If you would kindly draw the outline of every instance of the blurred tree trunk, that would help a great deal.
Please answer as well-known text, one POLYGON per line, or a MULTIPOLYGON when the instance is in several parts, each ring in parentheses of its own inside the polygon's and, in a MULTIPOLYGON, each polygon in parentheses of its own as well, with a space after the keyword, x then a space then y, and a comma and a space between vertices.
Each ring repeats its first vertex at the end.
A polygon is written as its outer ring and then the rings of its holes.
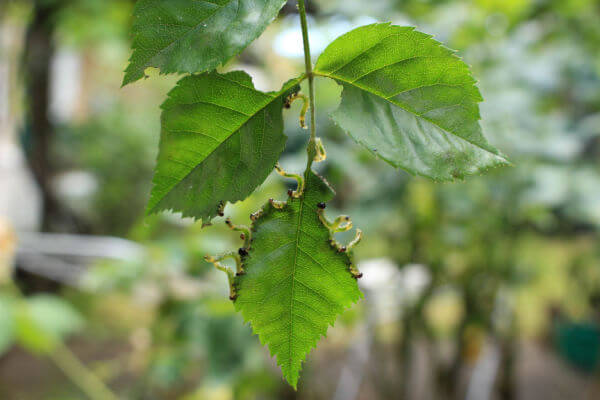
POLYGON ((31 168, 43 193, 44 206, 43 213, 43 230, 48 229, 50 221, 57 213, 57 204, 51 193, 50 182, 53 172, 51 161, 49 156, 54 130, 49 116, 51 62, 55 52, 53 37, 55 26, 55 16, 58 6, 51 2, 45 2, 35 1, 33 5, 32 19, 26 33, 24 53, 24 63, 23 70, 26 88, 26 101, 28 112, 28 123, 31 136, 30 150, 28 156, 31 168))
MULTIPOLYGON (((400 389, 401 399, 405 400, 416 399, 415 388, 411 388, 411 383, 416 382, 412 375, 414 363, 414 353, 417 339, 423 339, 427 344, 427 346, 433 346, 435 340, 424 315, 426 306, 433 295, 438 283, 435 277, 432 269, 432 278, 430 282, 424 289, 422 293, 413 305, 407 307, 405 313, 402 318, 402 337, 398 347, 398 358, 401 366, 400 389)), ((433 357, 429 357, 429 361, 433 364, 433 357)), ((428 347, 427 351, 431 350, 428 347)))
MULTIPOLYGON (((402 321, 402 336, 399 348, 399 356, 401 372, 399 393, 401 394, 401 399, 409 400, 411 397, 411 390, 410 385, 411 377, 410 373, 413 362, 413 350, 412 348, 414 344, 413 329, 413 315, 405 315, 402 321)), ((406 314, 412 314, 411 311, 406 314)))
POLYGON ((69 230, 84 233, 89 232, 89 227, 79 219, 69 210, 62 206, 54 194, 51 185, 51 181, 55 173, 51 155, 55 129, 50 117, 51 83, 51 73, 52 61, 56 52, 54 38, 57 22, 57 15, 69 0, 57 0, 51 1, 35 0, 32 4, 32 12, 31 21, 27 30, 25 39, 22 71, 26 88, 25 99, 27 114, 28 130, 30 134, 27 153, 30 166, 41 190, 43 199, 42 231, 50 231, 59 226, 67 225, 69 230))
POLYGON ((439 372, 439 380, 442 398, 459 400, 463 398, 463 392, 461 382, 463 367, 465 365, 466 341, 466 335, 467 329, 472 321, 472 317, 476 315, 476 298, 471 292, 467 283, 462 291, 462 298, 464 310, 464 314, 454 335, 454 342, 453 347, 454 353, 451 362, 439 372))
POLYGON ((518 342, 518 331, 516 319, 514 313, 511 316, 510 324, 507 332, 503 334, 499 333, 495 335, 500 348, 502 359, 501 358, 500 375, 498 381, 498 397, 502 400, 512 400, 517 398, 516 366, 516 362, 519 343, 518 342))
POLYGON ((501 340, 500 345, 502 356, 501 367, 500 369, 501 373, 498 388, 500 400, 512 400, 516 398, 515 364, 517 349, 517 343, 515 338, 511 336, 511 337, 501 340))

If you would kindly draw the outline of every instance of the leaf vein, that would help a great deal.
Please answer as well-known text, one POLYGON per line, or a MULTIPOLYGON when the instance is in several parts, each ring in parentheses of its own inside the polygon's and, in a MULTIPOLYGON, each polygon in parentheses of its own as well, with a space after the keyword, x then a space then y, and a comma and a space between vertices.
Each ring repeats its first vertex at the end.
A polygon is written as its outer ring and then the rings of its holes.
POLYGON ((440 130, 464 140, 472 145, 498 157, 503 158, 498 154, 485 147, 483 147, 479 144, 475 143, 471 140, 465 137, 463 137, 441 126, 433 120, 411 110, 397 103, 390 99, 388 99, 383 95, 364 86, 357 83, 346 80, 337 76, 331 76, 327 74, 321 73, 315 73, 321 76, 327 77, 356 87, 391 103, 408 112, 429 122, 439 128, 440 130))

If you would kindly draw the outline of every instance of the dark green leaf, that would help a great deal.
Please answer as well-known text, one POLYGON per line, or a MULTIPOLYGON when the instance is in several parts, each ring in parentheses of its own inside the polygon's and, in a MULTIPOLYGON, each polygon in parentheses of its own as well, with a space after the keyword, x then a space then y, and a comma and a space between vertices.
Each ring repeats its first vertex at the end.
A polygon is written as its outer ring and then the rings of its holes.
POLYGON ((143 77, 145 69, 149 67, 159 68, 162 73, 196 73, 210 71, 239 53, 262 33, 270 22, 276 17, 287 0, 139 0, 134 9, 135 20, 132 30, 134 35, 133 50, 129 65, 126 70, 123 85, 136 81, 143 77))
POLYGON ((211 73, 183 78, 171 92, 163 105, 160 151, 153 181, 154 185, 148 207, 148 213, 171 210, 193 218, 208 221, 217 214, 217 208, 221 202, 234 202, 245 199, 263 182, 272 170, 284 148, 286 137, 283 133, 282 109, 285 97, 296 88, 297 80, 288 82, 279 93, 264 93, 254 89, 251 79, 245 72, 236 71, 224 75, 211 73))
POLYGON ((238 297, 235 306, 252 325, 254 332, 258 334, 262 343, 267 345, 281 367, 285 378, 292 386, 296 387, 302 361, 342 311, 360 299, 362 295, 355 280, 349 271, 350 260, 347 254, 337 252, 329 242, 329 231, 321 222, 317 213, 317 204, 332 199, 334 192, 320 177, 311 172, 307 175, 306 189, 302 197, 290 199, 281 210, 269 204, 265 205, 264 215, 253 224, 253 241, 248 257, 243 261, 246 274, 237 278, 238 297))
POLYGON ((492 167, 509 164, 503 155, 487 142, 481 131, 479 107, 482 98, 467 65, 449 49, 427 35, 408 27, 401 27, 388 24, 375 24, 356 29, 335 40, 320 57, 316 66, 316 74, 334 79, 344 87, 340 108, 333 114, 333 119, 359 143, 392 165, 413 173, 444 181, 481 172, 492 167))

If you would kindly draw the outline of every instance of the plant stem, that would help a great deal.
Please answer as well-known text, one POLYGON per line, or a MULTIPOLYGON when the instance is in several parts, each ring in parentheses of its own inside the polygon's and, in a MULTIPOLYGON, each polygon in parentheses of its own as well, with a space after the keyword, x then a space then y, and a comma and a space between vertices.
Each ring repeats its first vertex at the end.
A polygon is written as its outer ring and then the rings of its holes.
MULTIPOLYGON (((59 339, 54 342, 55 348, 47 355, 62 372, 76 385, 92 400, 118 400, 117 396, 92 372, 88 369, 66 345, 59 339)), ((25 302, 25 297, 17 285, 12 281, 8 284, 0 287, 17 298, 20 301, 25 302)))
POLYGON ((58 342, 54 351, 48 355, 53 361, 63 372, 73 382, 92 400, 117 400, 117 397, 105 386, 103 382, 92 373, 88 369, 74 354, 70 349, 61 342, 58 342))
POLYGON ((309 89, 310 117, 310 138, 307 149, 308 157, 306 173, 310 170, 316 154, 316 140, 315 105, 314 82, 314 76, 309 41, 307 21, 306 13, 305 0, 298 0, 298 6, 300 17, 303 40, 305 61, 305 67, 306 75, 308 79, 309 89))

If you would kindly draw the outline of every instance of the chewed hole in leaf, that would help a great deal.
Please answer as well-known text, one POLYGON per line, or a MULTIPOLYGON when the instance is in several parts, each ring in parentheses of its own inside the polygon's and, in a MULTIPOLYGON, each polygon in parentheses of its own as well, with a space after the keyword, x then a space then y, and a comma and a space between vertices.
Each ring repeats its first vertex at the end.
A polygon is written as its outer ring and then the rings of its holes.
MULTIPOLYGON (((352 261, 347 253, 333 247, 330 242, 332 233, 319 218, 320 205, 332 199, 334 194, 328 184, 311 171, 307 174, 304 191, 300 197, 292 197, 281 203, 269 202, 264 206, 261 215, 255 218, 252 225, 253 241, 247 256, 244 260, 244 275, 236 277, 237 298, 234 306, 252 326, 254 331, 277 359, 285 377, 292 386, 296 386, 302 362, 308 353, 326 333, 339 314, 362 297, 355 279, 359 273, 354 270, 352 261)), ((338 222, 342 224, 348 221, 343 216, 338 222)))

